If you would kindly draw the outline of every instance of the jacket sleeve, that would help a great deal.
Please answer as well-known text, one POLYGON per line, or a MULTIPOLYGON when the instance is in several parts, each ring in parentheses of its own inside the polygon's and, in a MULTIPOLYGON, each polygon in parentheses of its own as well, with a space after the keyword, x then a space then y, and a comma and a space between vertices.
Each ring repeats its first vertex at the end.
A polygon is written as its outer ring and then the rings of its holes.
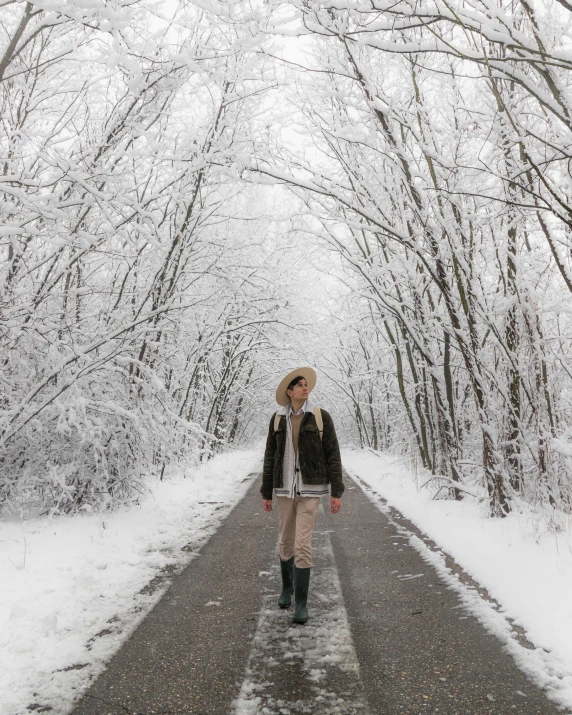
POLYGON ((326 411, 322 410, 324 428, 322 444, 326 463, 330 487, 331 496, 335 498, 341 498, 345 488, 342 477, 342 467, 339 446, 332 418, 326 411))
POLYGON ((273 415, 270 421, 264 456, 262 479, 262 485, 260 491, 263 499, 267 500, 271 500, 273 496, 273 483, 274 461, 276 450, 276 439, 274 429, 274 421, 275 415, 273 415))

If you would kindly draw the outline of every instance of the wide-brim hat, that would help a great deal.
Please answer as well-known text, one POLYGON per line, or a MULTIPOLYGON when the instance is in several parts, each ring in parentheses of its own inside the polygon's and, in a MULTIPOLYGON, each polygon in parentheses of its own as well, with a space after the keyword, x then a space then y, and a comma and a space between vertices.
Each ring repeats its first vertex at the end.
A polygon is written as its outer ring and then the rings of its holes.
POLYGON ((317 378, 315 370, 310 367, 300 367, 293 370, 282 379, 276 391, 276 400, 279 405, 286 406, 290 401, 290 397, 286 394, 286 390, 291 381, 298 376, 303 377, 307 382, 310 393, 315 386, 317 378))

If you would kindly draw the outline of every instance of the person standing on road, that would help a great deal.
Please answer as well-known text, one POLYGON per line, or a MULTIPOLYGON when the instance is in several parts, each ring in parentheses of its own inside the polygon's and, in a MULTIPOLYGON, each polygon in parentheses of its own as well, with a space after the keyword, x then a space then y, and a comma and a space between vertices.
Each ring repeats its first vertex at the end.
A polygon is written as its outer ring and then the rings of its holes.
POLYGON ((308 397, 316 382, 316 373, 312 368, 302 367, 294 370, 284 377, 276 391, 276 400, 281 407, 271 418, 264 457, 261 493, 265 511, 272 511, 273 493, 276 497, 279 514, 279 551, 283 586, 278 604, 280 608, 289 608, 294 593, 295 601, 294 623, 304 623, 308 620, 307 600, 312 562, 312 535, 317 520, 321 496, 331 493, 330 508, 333 515, 339 512, 344 488, 339 447, 333 421, 329 413, 310 404, 308 397))

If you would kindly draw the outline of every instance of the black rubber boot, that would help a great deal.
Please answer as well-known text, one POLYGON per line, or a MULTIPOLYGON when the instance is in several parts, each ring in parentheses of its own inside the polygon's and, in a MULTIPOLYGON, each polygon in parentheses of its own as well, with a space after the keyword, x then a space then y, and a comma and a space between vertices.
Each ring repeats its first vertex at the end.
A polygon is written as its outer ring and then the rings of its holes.
POLYGON ((282 591, 279 599, 278 604, 281 609, 285 609, 290 607, 294 588, 293 578, 294 560, 294 555, 292 557, 284 562, 281 558, 280 560, 282 579, 282 591))
POLYGON ((295 610, 293 618, 294 623, 304 624, 308 620, 307 601, 311 568, 300 568, 294 567, 294 582, 295 604, 295 610))

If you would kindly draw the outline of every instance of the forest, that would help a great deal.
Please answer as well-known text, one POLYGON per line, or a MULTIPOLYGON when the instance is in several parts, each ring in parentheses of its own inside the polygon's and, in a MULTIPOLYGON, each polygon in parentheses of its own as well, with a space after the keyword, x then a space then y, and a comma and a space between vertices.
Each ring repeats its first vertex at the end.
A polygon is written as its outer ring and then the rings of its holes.
POLYGON ((477 494, 493 517, 503 517, 523 502, 545 512, 572 510, 572 378, 570 320, 572 287, 572 5, 566 0, 168 0, 44 0, 29 2, 0 1, 0 251, 0 511, 60 514, 111 508, 138 498, 149 475, 160 480, 171 465, 204 460, 232 445, 262 437, 273 412, 276 377, 299 363, 316 366, 321 403, 334 414, 343 442, 403 455, 429 475, 437 498, 459 499, 477 494))

